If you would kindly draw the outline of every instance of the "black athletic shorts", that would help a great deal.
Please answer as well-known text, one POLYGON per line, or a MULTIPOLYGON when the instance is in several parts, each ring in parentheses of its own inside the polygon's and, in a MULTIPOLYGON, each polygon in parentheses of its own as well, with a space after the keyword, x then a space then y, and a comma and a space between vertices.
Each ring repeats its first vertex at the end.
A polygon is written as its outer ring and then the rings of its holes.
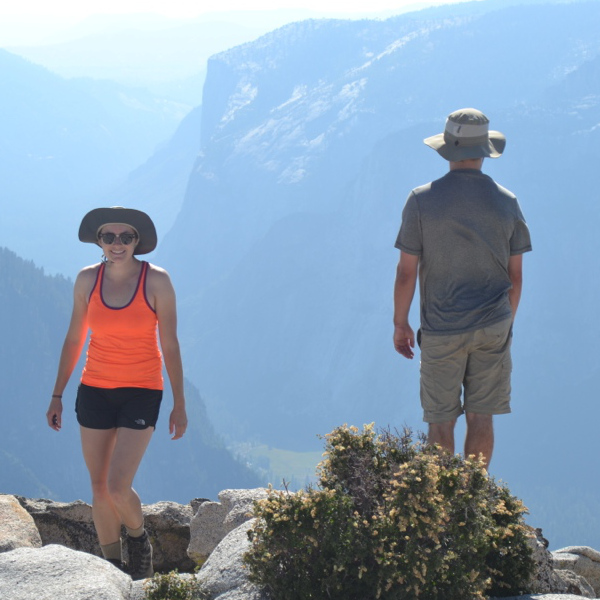
POLYGON ((78 390, 75 408, 78 422, 83 427, 94 429, 109 429, 121 427, 140 430, 150 427, 155 428, 159 413, 163 392, 159 390, 130 387, 124 387, 111 389, 101 388, 80 384, 78 390))

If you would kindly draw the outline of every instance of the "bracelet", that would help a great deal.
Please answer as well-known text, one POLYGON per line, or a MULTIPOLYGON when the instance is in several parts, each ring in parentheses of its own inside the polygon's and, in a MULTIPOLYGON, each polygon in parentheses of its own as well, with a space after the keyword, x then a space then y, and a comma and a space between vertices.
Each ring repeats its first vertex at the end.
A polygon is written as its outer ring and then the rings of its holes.
POLYGON ((50 397, 55 398, 62 399, 62 395, 54 394, 50 397))

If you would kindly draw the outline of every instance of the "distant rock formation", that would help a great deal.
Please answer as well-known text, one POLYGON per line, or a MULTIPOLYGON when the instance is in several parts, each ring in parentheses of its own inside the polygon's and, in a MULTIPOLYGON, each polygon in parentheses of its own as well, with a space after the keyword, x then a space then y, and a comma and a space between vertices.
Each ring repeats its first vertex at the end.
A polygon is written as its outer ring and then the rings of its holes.
MULTIPOLYGON (((100 557, 91 515, 91 507, 83 502, 62 503, 0 495, 0 598, 14 600, 55 600, 60 597, 67 597, 71 600, 144 600, 144 582, 134 581, 100 557)), ((247 533, 253 522, 251 511, 253 502, 266 497, 266 489, 259 488, 250 490, 224 490, 219 495, 220 503, 196 498, 187 505, 165 502, 144 506, 145 521, 154 547, 154 566, 156 571, 166 572, 176 569, 186 578, 198 566, 203 565, 195 576, 199 579, 212 600, 267 600, 269 595, 249 581, 241 559, 249 546, 247 533)), ((519 600, 576 600, 581 597, 598 598, 600 589, 600 552, 588 547, 572 546, 550 553, 547 548, 548 544, 538 529, 532 539, 537 570, 533 586, 535 596, 521 596, 519 600)))

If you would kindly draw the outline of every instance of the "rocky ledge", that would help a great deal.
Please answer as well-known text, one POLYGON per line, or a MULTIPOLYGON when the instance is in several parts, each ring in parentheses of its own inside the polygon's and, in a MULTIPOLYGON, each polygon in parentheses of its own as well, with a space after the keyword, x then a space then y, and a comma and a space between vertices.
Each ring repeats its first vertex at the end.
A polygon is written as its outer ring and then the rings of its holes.
MULTIPOLYGON (((84 502, 62 503, 45 500, 36 500, 10 495, 0 495, 0 598, 7 600, 54 600, 61 598, 72 600, 144 600, 144 582, 134 582, 126 575, 101 558, 92 520, 91 507, 84 502)), ((247 532, 252 522, 252 505, 254 501, 266 497, 267 490, 261 488, 249 490, 224 490, 219 495, 219 502, 195 498, 187 506, 167 501, 144 506, 145 522, 154 547, 154 567, 156 572, 167 572, 177 569, 182 577, 197 577, 212 600, 267 600, 267 594, 249 581, 241 560, 249 545, 247 532)), ((600 553, 589 547, 572 546, 550 553, 540 529, 532 539, 537 569, 534 585, 535 595, 521 596, 521 600, 572 600, 600 597, 600 553)))

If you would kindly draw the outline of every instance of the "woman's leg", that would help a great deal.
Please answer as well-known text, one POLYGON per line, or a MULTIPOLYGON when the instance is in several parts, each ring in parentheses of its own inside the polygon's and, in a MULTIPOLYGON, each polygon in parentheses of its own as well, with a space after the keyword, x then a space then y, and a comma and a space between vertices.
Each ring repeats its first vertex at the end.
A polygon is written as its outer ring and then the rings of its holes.
POLYGON ((81 426, 80 429, 83 454, 90 476, 93 496, 92 509, 93 518, 100 544, 104 546, 119 541, 121 532, 121 518, 111 498, 108 487, 108 476, 114 449, 117 438, 117 429, 92 429, 81 426))
POLYGON ((143 527, 144 523, 141 502, 137 494, 132 487, 133 480, 154 430, 153 426, 141 431, 124 427, 119 427, 109 470, 108 485, 112 500, 128 532, 127 541, 127 571, 134 580, 142 579, 153 576, 152 549, 149 537, 143 527))
POLYGON ((116 431, 116 437, 113 449, 108 472, 108 490, 113 504, 120 517, 120 521, 129 529, 138 529, 144 523, 140 498, 132 487, 133 480, 154 431, 153 426, 140 430, 119 427, 116 431))
POLYGON ((143 521, 141 503, 137 494, 132 488, 132 483, 142 458, 154 431, 152 427, 142 430, 123 428, 103 430, 80 427, 83 453, 90 476, 93 495, 92 507, 94 521, 101 546, 119 541, 122 523, 133 530, 140 527, 143 521))

